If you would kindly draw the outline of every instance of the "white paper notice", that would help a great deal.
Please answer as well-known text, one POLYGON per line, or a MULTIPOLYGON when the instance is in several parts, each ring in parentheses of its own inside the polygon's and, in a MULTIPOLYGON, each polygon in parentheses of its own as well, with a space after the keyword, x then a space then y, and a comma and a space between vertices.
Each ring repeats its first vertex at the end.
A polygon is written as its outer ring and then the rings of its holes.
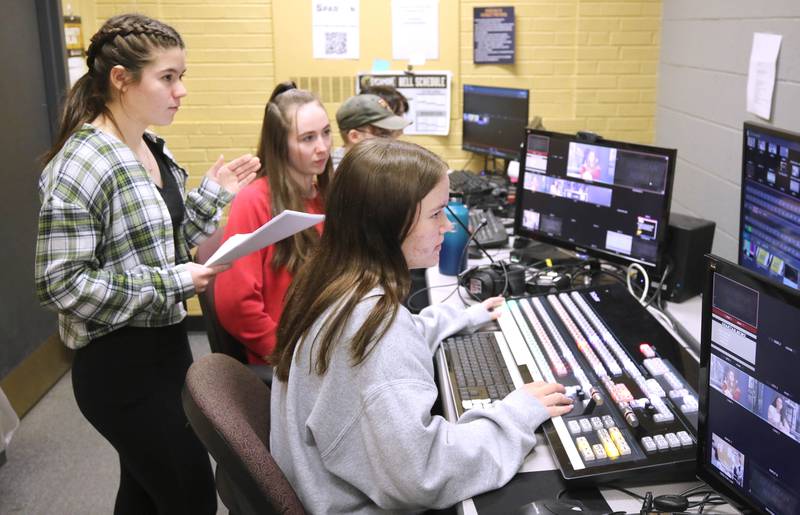
POLYGON ((359 59, 359 0, 312 0, 312 35, 313 57, 317 59, 359 59))
POLYGON ((452 82, 452 74, 448 71, 426 71, 410 73, 396 72, 358 73, 357 82, 360 91, 362 87, 377 85, 389 85, 394 87, 408 99, 410 109, 404 116, 413 123, 404 130, 404 135, 448 135, 450 126, 450 113, 452 82))
POLYGON ((439 0, 392 0, 392 44, 393 60, 412 60, 416 63, 423 62, 427 59, 439 59, 439 0))
POLYGON ((748 73, 747 92, 747 111, 767 120, 771 118, 771 110, 776 74, 776 64, 780 48, 782 36, 774 34, 754 33, 748 73))
POLYGON ((289 210, 285 210, 255 231, 250 233, 233 235, 222 244, 218 249, 206 262, 206 266, 230 263, 238 258, 265 247, 324 221, 324 215, 310 214, 289 210))

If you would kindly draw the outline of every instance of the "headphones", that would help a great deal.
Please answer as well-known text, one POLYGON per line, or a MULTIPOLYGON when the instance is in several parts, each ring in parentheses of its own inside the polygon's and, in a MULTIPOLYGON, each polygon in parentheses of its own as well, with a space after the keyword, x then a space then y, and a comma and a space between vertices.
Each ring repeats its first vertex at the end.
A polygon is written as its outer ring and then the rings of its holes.
POLYGON ((493 264, 474 267, 464 272, 459 278, 459 284, 465 288, 474 299, 481 301, 496 296, 519 296, 525 294, 525 275, 526 267, 518 264, 509 264, 493 263, 493 264))

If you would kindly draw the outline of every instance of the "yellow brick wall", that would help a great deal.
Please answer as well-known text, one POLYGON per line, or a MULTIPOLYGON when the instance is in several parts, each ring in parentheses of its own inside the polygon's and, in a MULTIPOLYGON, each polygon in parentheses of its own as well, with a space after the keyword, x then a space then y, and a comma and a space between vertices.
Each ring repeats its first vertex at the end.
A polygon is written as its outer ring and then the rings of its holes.
MULTIPOLYGON (((661 19, 661 0, 524 0, 520 1, 444 0, 440 1, 440 29, 449 36, 440 40, 441 61, 428 63, 427 69, 450 69, 453 74, 453 105, 450 136, 409 138, 441 154, 453 168, 464 167, 472 155, 461 151, 461 86, 466 83, 531 89, 530 113, 541 116, 547 129, 563 132, 591 130, 608 138, 647 143, 654 140, 655 107, 661 19), (472 61, 473 7, 515 5, 517 61, 514 65, 474 65, 472 61), (458 42, 448 37, 455 31, 458 42)), ((106 18, 117 13, 136 11, 156 17, 176 26, 186 41, 188 61, 186 84, 189 92, 173 126, 158 128, 179 160, 190 172, 190 185, 195 185, 220 152, 230 157, 255 150, 265 103, 275 83, 289 78, 277 75, 275 49, 310 49, 310 44, 299 45, 295 42, 311 40, 309 0, 155 0, 128 2, 105 0, 80 0, 72 2, 73 11, 83 17, 85 43, 106 18)), ((369 54, 377 47, 385 49, 389 31, 366 24, 365 13, 388 11, 389 0, 362 0, 361 52, 363 62, 392 56, 369 54)), ((336 62, 311 63, 307 76, 332 74, 328 70, 336 62)), ((365 69, 364 64, 342 61, 343 75, 355 66, 365 69)), ((327 104, 332 122, 339 103, 327 104)), ((197 302, 190 303, 190 314, 200 314, 197 302)), ((478 157, 469 164, 473 170, 483 163, 478 157)), ((283 53, 277 61, 290 62, 283 53)), ((298 59, 309 60, 311 56, 297 55, 298 59)))

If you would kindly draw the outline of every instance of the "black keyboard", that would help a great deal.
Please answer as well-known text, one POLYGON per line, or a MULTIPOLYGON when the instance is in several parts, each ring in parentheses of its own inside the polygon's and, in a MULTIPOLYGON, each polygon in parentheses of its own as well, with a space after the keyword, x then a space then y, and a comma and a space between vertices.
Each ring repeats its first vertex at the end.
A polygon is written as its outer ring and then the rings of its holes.
POLYGON ((455 335, 442 342, 454 395, 455 406, 459 417, 466 411, 473 408, 490 406, 494 401, 501 400, 515 389, 512 379, 493 333, 477 333, 466 335, 455 335))
POLYGON ((489 180, 476 174, 461 170, 454 170, 449 174, 450 188, 452 191, 456 191, 468 194, 489 193, 493 191, 497 186, 489 180))
POLYGON ((508 235, 505 227, 498 217, 490 210, 483 210, 474 208, 469 211, 470 230, 476 231, 474 239, 484 247, 490 248, 505 246, 508 242, 508 235))

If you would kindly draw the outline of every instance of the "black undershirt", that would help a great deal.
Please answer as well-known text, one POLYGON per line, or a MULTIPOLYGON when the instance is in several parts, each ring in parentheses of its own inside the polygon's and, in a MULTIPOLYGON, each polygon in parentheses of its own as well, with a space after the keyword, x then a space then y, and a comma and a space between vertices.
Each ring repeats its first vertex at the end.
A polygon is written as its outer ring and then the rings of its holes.
POLYGON ((158 190, 168 209, 172 222, 176 263, 180 256, 178 235, 181 228, 184 217, 184 202, 176 180, 169 167, 168 162, 163 150, 163 146, 144 137, 145 142, 156 160, 160 173, 162 185, 158 190))

